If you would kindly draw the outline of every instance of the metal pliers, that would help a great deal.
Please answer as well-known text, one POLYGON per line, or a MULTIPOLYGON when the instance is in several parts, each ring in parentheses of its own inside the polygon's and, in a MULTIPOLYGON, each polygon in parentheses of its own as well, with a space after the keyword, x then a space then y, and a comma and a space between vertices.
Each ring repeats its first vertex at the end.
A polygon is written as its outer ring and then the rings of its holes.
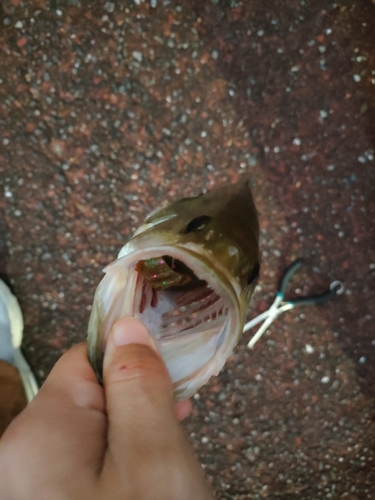
POLYGON ((286 289, 291 279, 296 272, 304 263, 304 259, 299 258, 288 266, 285 270, 280 280, 277 293, 274 301, 269 309, 245 324, 243 332, 247 331, 259 323, 264 320, 263 324, 249 342, 247 347, 252 348, 255 344, 265 332, 277 316, 284 312, 292 309, 297 306, 319 304, 323 304, 335 296, 345 293, 345 285, 340 281, 333 281, 330 285, 329 289, 320 294, 300 297, 288 300, 284 300, 286 289))

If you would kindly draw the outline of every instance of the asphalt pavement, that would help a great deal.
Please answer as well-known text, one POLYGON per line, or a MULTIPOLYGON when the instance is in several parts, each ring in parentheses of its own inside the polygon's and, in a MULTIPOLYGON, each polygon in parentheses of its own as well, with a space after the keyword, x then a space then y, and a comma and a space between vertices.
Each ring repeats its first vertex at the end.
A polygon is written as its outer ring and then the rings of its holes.
POLYGON ((115 259, 118 252, 150 211, 168 202, 250 176, 261 225, 262 270, 249 314, 250 318, 270 307, 282 269, 300 256, 307 262, 291 282, 291 295, 317 293, 337 279, 345 283, 346 293, 324 305, 292 310, 279 318, 251 352, 246 346, 251 333, 245 334, 222 372, 194 396, 194 411, 184 425, 219 499, 317 500, 322 499, 366 500, 375 498, 375 226, 375 1, 239 0, 85 2, 76 0, 3 0, 0 9, 0 183, 3 194, 0 198, 0 272, 7 275, 21 304, 25 321, 24 352, 41 383, 61 354, 74 344, 84 340, 93 297, 104 266, 115 259))

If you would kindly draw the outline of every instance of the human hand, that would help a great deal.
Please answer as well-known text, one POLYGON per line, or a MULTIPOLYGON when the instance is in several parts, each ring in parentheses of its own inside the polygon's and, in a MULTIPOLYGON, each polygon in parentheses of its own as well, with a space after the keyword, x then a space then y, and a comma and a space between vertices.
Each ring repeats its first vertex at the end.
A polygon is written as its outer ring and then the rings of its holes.
POLYGON ((58 361, 37 396, 11 424, 0 441, 0 490, 2 500, 87 500, 212 500, 213 496, 205 480, 203 472, 179 423, 190 411, 190 402, 184 402, 174 405, 170 378, 160 357, 153 349, 153 343, 144 326, 135 318, 126 318, 116 323, 109 337, 104 360, 104 387, 100 386, 87 359, 87 347, 85 343, 73 347, 58 361))

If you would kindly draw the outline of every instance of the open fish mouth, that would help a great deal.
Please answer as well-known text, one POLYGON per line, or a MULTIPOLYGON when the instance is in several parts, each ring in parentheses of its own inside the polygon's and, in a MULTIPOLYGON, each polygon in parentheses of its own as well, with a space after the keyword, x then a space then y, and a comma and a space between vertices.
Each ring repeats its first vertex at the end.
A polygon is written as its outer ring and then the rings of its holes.
POLYGON ((119 255, 119 259, 105 268, 106 275, 97 290, 89 326, 89 356, 100 381, 101 380, 102 362, 107 337, 113 324, 122 317, 131 316, 138 318, 144 323, 155 342, 156 346, 168 369, 177 399, 184 399, 189 397, 214 374, 219 372, 237 340, 241 330, 237 291, 235 285, 225 271, 213 263, 204 255, 196 253, 197 248, 184 248, 176 246, 154 244, 152 250, 146 245, 141 244, 134 248, 128 248, 129 252, 119 255))
POLYGON ((229 310, 229 303, 214 290, 207 281, 199 277, 185 264, 181 261, 169 256, 163 256, 150 260, 158 264, 153 265, 154 269, 163 267, 162 273, 145 274, 141 272, 145 268, 144 261, 139 261, 135 269, 139 269, 135 288, 133 312, 147 327, 154 339, 161 340, 169 340, 188 335, 198 335, 210 330, 214 336, 221 331, 227 318, 229 310), (184 268, 185 275, 182 275, 174 270, 184 268))

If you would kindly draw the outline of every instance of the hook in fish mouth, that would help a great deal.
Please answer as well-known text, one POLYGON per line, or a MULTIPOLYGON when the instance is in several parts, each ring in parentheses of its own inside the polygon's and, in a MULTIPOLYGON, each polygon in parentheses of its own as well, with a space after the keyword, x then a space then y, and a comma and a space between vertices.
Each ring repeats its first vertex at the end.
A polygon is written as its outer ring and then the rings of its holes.
POLYGON ((184 262, 169 255, 138 261, 134 269, 138 274, 135 290, 134 309, 133 313, 142 320, 156 339, 163 340, 171 340, 182 336, 197 334, 210 330, 214 334, 219 332, 223 327, 229 311, 229 304, 213 290, 205 280, 199 278, 184 262))

